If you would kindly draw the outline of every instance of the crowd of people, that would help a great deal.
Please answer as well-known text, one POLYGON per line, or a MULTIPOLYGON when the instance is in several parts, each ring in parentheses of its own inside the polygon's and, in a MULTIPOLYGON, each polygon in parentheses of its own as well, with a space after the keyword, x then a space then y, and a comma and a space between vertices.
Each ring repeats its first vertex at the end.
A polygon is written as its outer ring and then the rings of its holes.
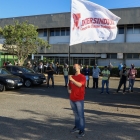
MULTIPOLYGON (((124 86, 123 90, 123 94, 125 94, 127 85, 127 80, 129 83, 128 88, 128 92, 133 92, 133 90, 135 79, 137 74, 137 70, 135 68, 134 64, 131 64, 131 67, 129 68, 126 67, 126 64, 123 65, 121 62, 118 67, 118 71, 120 79, 118 87, 116 91, 117 93, 119 92, 121 87, 122 87, 122 85, 124 86)), ((99 67, 95 64, 92 70, 93 87, 91 88, 98 88, 98 83, 100 75, 102 77, 102 81, 101 94, 105 93, 104 92, 104 87, 106 84, 106 93, 109 94, 109 84, 110 74, 112 69, 112 65, 105 66, 103 71, 101 71, 99 67)), ((89 68, 88 65, 81 71, 85 76, 86 78, 86 88, 89 88, 90 73, 91 73, 89 68)))
MULTIPOLYGON (((85 67, 81 64, 80 67, 80 71, 86 78, 86 88, 90 88, 89 87, 90 76, 92 72, 92 83, 93 83, 92 87, 93 89, 96 88, 97 90, 99 84, 98 83, 100 75, 102 78, 101 90, 101 94, 105 93, 104 92, 104 87, 106 84, 106 93, 109 94, 109 82, 110 76, 113 66, 110 62, 109 65, 104 67, 104 70, 101 71, 99 67, 98 67, 96 63, 91 70, 87 64, 85 67)), ((124 88, 123 89, 123 93, 125 93, 127 88, 127 82, 129 83, 128 86, 128 90, 129 92, 133 92, 134 82, 135 84, 135 78, 137 74, 137 70, 135 68, 134 64, 131 64, 130 68, 127 68, 125 64, 120 63, 118 66, 118 75, 120 78, 119 84, 117 89, 116 92, 118 93, 123 84, 124 88)), ((52 82, 52 87, 54 87, 54 80, 53 75, 55 74, 59 75, 60 73, 60 66, 58 62, 55 65, 52 61, 51 63, 45 62, 46 63, 40 62, 35 62, 31 63, 31 61, 28 61, 26 65, 26 67, 27 67, 34 70, 36 72, 44 73, 48 74, 47 85, 48 88, 49 86, 49 82, 50 78, 52 82)), ((62 72, 64 76, 65 87, 67 87, 69 79, 68 77, 69 73, 69 69, 68 64, 65 63, 63 66, 63 70, 62 72)), ((11 65, 13 64, 9 61, 8 61, 4 63, 3 66, 7 65, 11 65)), ((18 65, 15 61, 14 65, 18 65)))

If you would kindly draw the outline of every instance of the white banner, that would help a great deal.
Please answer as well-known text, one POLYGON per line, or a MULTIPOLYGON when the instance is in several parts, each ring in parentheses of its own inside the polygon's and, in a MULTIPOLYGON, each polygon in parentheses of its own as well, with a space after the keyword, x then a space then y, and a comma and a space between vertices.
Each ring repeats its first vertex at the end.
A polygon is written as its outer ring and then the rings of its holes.
POLYGON ((113 40, 116 38, 117 32, 117 24, 120 19, 121 18, 117 16, 112 13, 112 12, 105 8, 92 2, 85 0, 72 0, 71 7, 71 25, 70 42, 70 46, 76 44, 89 41, 101 41, 106 40, 108 41, 113 40))

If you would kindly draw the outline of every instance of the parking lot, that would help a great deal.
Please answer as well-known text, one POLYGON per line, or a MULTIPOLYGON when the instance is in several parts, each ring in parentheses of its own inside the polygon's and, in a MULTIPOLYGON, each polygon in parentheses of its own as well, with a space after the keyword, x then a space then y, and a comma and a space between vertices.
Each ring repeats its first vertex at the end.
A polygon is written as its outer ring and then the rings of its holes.
MULTIPOLYGON (((18 90, 11 90, 0 93, 0 140, 72 140, 76 139, 76 134, 69 134, 70 129, 74 127, 74 117, 71 109, 69 103, 68 94, 66 89, 64 86, 64 81, 63 76, 55 76, 55 88, 46 88, 45 84, 41 86, 35 86, 31 88, 22 88, 18 90)), ((86 89, 85 102, 86 135, 82 140, 140 140, 140 82, 136 80, 135 86, 134 93, 126 93, 125 95, 120 92, 116 95, 116 90, 119 81, 111 79, 110 82, 110 95, 106 94, 100 95, 101 79, 99 82, 99 89, 91 89, 93 88, 86 89)), ((92 78, 90 81, 90 87, 92 87, 92 78)))

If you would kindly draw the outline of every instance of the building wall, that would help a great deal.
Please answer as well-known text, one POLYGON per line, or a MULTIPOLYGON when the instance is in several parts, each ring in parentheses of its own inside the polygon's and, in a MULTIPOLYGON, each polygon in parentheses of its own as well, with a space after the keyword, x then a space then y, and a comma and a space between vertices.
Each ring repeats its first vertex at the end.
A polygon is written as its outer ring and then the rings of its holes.
POLYGON ((49 39, 49 44, 69 44, 70 40, 70 36, 50 36, 49 39))
MULTIPOLYGON (((26 21, 26 20, 35 25, 38 26, 39 29, 50 28, 68 27, 70 27, 70 12, 66 13, 50 14, 39 15, 27 16, 22 17, 18 17, 8 18, 0 19, 0 26, 2 27, 6 25, 7 24, 13 24, 15 20, 19 20, 21 22, 26 21)), ((110 9, 113 13, 120 17, 121 17, 121 19, 118 24, 120 25, 133 24, 139 24, 140 22, 140 17, 139 19, 140 11, 140 7, 135 7, 137 8, 126 8, 114 9, 110 9)))
POLYGON ((108 66, 110 62, 113 66, 117 67, 120 63, 123 63, 123 60, 121 59, 98 59, 98 66, 108 66))

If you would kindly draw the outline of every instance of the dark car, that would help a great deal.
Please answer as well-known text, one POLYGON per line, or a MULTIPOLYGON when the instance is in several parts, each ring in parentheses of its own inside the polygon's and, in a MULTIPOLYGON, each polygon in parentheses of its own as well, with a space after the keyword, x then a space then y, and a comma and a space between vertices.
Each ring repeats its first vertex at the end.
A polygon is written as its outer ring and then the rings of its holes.
POLYGON ((44 83, 46 83, 46 78, 44 74, 38 73, 37 73, 31 69, 28 68, 23 66, 19 66, 7 65, 9 66, 5 66, 5 67, 8 71, 14 75, 21 77, 24 81, 24 85, 27 87, 31 87, 33 85, 40 85, 44 83))
POLYGON ((13 89, 20 88, 23 84, 23 79, 17 76, 12 75, 10 72, 3 68, 0 68, 0 90, 1 92, 7 89, 13 89))

